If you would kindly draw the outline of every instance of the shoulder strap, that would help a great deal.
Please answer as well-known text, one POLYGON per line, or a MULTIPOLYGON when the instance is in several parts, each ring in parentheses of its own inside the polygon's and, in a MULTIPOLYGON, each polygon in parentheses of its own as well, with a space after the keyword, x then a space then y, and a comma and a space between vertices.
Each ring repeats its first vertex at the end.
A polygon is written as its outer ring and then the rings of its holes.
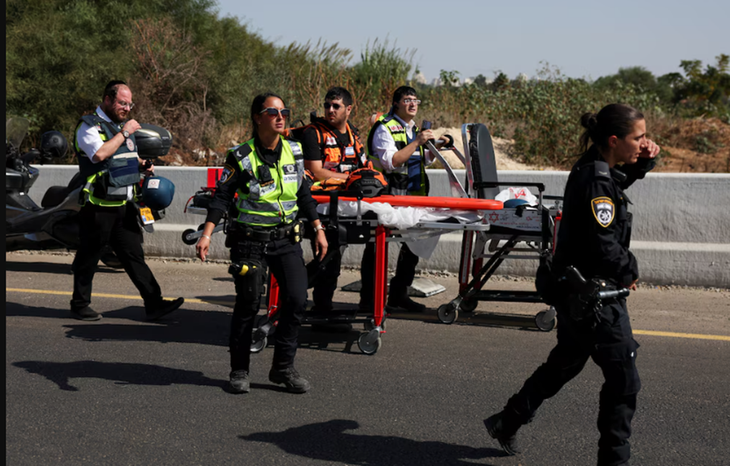
POLYGON ((295 141, 289 140, 287 138, 286 142, 289 144, 295 159, 295 160, 299 160, 303 159, 303 152, 299 143, 295 141))
POLYGON ((599 160, 594 162, 594 174, 595 178, 599 178, 610 179, 611 175, 610 168, 607 162, 599 160))
POLYGON ((236 159, 240 162, 245 158, 252 152, 252 148, 248 143, 244 143, 230 150, 236 159))
POLYGON ((376 121, 371 128, 368 135, 366 151, 368 155, 371 155, 373 152, 372 146, 374 134, 378 127, 382 125, 386 121, 387 117, 383 119, 376 121))
POLYGON ((102 126, 105 130, 115 136, 119 131, 119 129, 102 118, 95 114, 89 114, 81 117, 81 121, 92 127, 98 124, 102 126))
POLYGON ((348 124, 349 127, 353 134, 354 135, 359 137, 359 129, 353 124, 348 120, 347 124, 348 124))
POLYGON ((94 114, 89 114, 81 117, 81 121, 85 123, 90 126, 94 126, 97 124, 101 124, 105 122, 106 121, 94 114))

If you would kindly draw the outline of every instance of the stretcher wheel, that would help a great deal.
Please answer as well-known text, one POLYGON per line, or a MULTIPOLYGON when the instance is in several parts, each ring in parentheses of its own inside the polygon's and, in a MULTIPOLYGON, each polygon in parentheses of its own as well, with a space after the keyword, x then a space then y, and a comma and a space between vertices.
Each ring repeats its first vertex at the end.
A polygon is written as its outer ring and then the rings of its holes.
POLYGON ((251 353, 257 353, 262 351, 267 345, 267 337, 262 333, 264 332, 254 331, 253 337, 250 349, 251 353))
POLYGON ((463 299, 460 304, 459 306, 459 310, 460 310, 467 313, 473 312, 476 308, 478 304, 478 300, 473 298, 471 299, 463 299))
POLYGON ((437 315, 439 319, 442 323, 449 324, 453 323, 458 317, 458 311, 455 306, 451 303, 447 303, 440 306, 437 311, 437 315))
POLYGON ((536 314, 535 319, 535 323, 538 329, 542 331, 547 332, 551 331, 555 328, 556 324, 555 312, 552 308, 547 311, 541 311, 536 314))
POLYGON ((367 332, 361 334, 357 342, 358 346, 362 353, 369 355, 375 354, 381 346, 382 342, 381 336, 379 331, 374 329, 367 332))
POLYGON ((182 240, 184 244, 189 245, 195 245, 199 239, 195 238, 189 238, 189 235, 193 234, 197 232, 197 230, 191 229, 186 229, 182 234, 182 240))

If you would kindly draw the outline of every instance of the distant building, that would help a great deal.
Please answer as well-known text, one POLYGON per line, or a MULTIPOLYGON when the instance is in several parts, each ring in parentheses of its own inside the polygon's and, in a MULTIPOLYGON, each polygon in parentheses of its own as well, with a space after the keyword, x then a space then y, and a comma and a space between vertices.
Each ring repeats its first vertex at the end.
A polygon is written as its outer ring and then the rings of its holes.
POLYGON ((414 82, 421 85, 426 85, 428 81, 427 80, 424 74, 420 71, 418 71, 418 72, 414 74, 413 79, 414 82))

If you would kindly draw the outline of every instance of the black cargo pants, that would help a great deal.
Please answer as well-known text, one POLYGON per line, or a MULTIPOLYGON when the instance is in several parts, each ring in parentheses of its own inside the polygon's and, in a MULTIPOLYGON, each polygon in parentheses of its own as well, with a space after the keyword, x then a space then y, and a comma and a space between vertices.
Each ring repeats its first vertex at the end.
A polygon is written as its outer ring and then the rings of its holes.
MULTIPOLYGON (((416 268, 419 261, 419 257, 411 251, 407 244, 404 241, 401 245, 394 276, 391 278, 388 296, 398 301, 408 296, 408 287, 412 285, 415 277, 416 268)), ((361 262, 361 285, 360 300, 361 304, 372 306, 374 298, 375 256, 376 251, 375 247, 375 243, 371 242, 366 245, 361 262)))
POLYGON ((249 371, 253 327, 264 285, 267 265, 279 284, 280 290, 280 298, 277 316, 278 323, 273 337, 275 346, 272 366, 279 369, 293 366, 298 343, 298 334, 306 304, 307 294, 307 275, 300 244, 288 239, 277 240, 268 242, 248 241, 239 241, 230 234, 227 243, 231 249, 230 257, 233 263, 254 262, 263 265, 257 274, 234 275, 236 298, 231 324, 229 344, 232 371, 241 370, 249 371))
POLYGON ((160 286, 145 261, 142 243, 143 237, 137 218, 137 209, 128 201, 125 205, 116 207, 103 207, 88 203, 79 211, 80 243, 72 265, 74 276, 72 298, 70 304, 72 310, 80 310, 91 303, 92 288, 93 280, 104 246, 109 243, 127 274, 139 292, 147 307, 156 305, 162 298, 160 286))
MULTIPOLYGON (((341 265, 342 255, 340 252, 340 234, 339 230, 327 228, 325 231, 325 236, 328 243, 328 251, 325 257, 326 263, 321 270, 313 267, 311 273, 316 274, 313 281, 313 285, 312 298, 315 308, 320 311, 331 311, 333 299, 341 271, 341 265)), ((315 257, 313 265, 318 267, 319 263, 316 257, 316 243, 314 239, 311 241, 312 251, 315 257)))
POLYGON ((641 386, 635 362, 639 344, 634 340, 624 298, 605 302, 601 312, 601 322, 593 329, 569 319, 567 307, 557 306, 558 315, 557 344, 549 355, 547 361, 529 377, 519 392, 510 398, 504 410, 505 422, 509 425, 520 426, 530 421, 543 401, 555 395, 569 381, 581 372, 589 357, 601 368, 605 381, 600 392, 599 411, 597 425, 600 433, 598 459, 598 466, 618 465, 628 461, 630 454, 629 438, 631 434, 631 423, 636 407, 637 395, 641 386))

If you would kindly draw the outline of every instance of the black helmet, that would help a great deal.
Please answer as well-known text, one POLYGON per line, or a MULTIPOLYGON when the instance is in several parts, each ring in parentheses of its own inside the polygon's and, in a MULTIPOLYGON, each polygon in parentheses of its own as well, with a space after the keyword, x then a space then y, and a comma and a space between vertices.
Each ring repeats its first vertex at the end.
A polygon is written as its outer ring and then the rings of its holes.
POLYGON ((41 151, 43 155, 59 158, 65 155, 68 147, 66 138, 59 131, 50 131, 43 134, 41 140, 41 151))
POLYGON ((142 199, 146 207, 149 207, 158 211, 164 209, 170 205, 173 199, 175 191, 175 187, 173 183, 165 177, 153 176, 145 179, 142 189, 142 199))

